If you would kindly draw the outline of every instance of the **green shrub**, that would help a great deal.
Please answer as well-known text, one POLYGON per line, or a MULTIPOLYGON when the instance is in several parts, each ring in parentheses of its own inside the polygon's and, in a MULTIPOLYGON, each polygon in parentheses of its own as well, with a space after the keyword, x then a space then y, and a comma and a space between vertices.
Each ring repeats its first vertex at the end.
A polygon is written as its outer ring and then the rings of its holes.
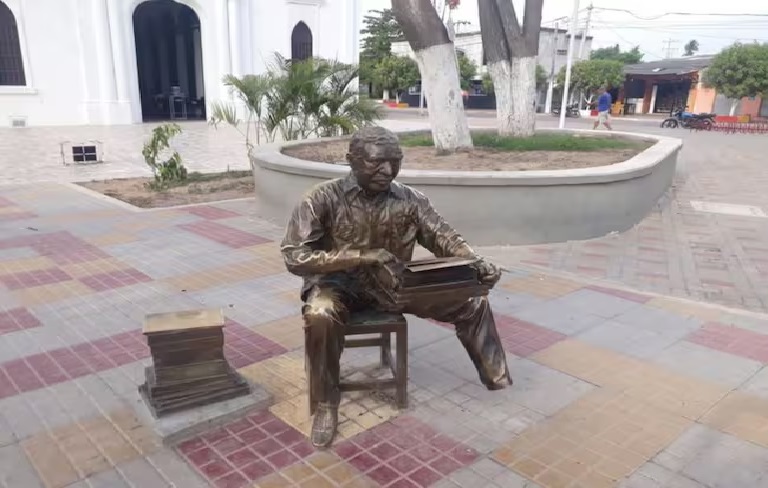
POLYGON ((176 123, 170 123, 156 127, 153 131, 150 140, 145 143, 143 147, 142 154, 146 163, 151 169, 153 173, 155 181, 149 185, 153 189, 159 190, 184 181, 187 177, 187 169, 183 164, 181 156, 174 150, 169 158, 163 161, 158 161, 162 152, 170 149, 170 142, 173 137, 182 132, 182 129, 176 123))

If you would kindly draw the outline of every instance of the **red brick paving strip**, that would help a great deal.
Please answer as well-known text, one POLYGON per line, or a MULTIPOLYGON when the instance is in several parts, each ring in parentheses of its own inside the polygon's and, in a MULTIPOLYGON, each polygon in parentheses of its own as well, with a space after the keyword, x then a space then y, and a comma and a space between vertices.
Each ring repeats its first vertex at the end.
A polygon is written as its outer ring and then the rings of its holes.
POLYGON ((88 243, 66 231, 61 231, 47 234, 36 233, 32 235, 22 236, 0 240, 0 249, 6 249, 24 247, 30 247, 43 256, 47 256, 57 264, 71 264, 105 258, 110 256, 97 247, 88 243))
POLYGON ((759 333, 733 326, 729 326, 713 322, 707 324, 687 337, 688 341, 716 350, 755 360, 768 364, 768 335, 759 333))
POLYGON ((203 237, 232 248, 241 248, 270 242, 270 240, 256 235, 215 222, 205 221, 179 225, 178 227, 203 237))
POLYGON ((36 213, 25 211, 18 211, 20 212, 8 213, 0 214, 0 222, 7 222, 19 220, 33 219, 39 217, 36 213))
POLYGON ((339 443, 333 448, 339 456, 360 471, 383 486, 405 486, 428 487, 456 471, 473 463, 478 457, 478 452, 437 431, 419 420, 406 415, 389 422, 379 425, 348 440, 339 443))
POLYGON ((42 326, 41 322, 25 308, 16 308, 5 311, 0 311, 0 335, 7 333, 42 326))
MULTIPOLYGON (((150 353, 145 339, 139 329, 75 345, 0 363, 0 398, 11 396, 120 366, 149 357, 150 353)), ((229 321, 224 329, 225 337, 225 355, 233 367, 238 368, 287 352, 284 347, 237 323, 229 321)))
POLYGON ((302 434, 280 420, 267 411, 259 411, 181 443, 177 447, 178 451, 200 474, 217 487, 239 488, 252 485, 257 480, 304 459, 313 453, 314 449, 302 434))
MULTIPOLYGON (((567 336, 558 332, 527 322, 523 321, 511 316, 499 314, 494 314, 495 319, 498 332, 506 351, 521 357, 526 357, 534 353, 544 349, 558 342, 567 338, 567 336)), ((440 322, 433 320, 429 320, 432 322, 443 327, 453 330, 454 325, 440 322)))
POLYGON ((652 298, 649 296, 640 294, 618 289, 609 288, 598 286, 587 286, 586 288, 591 290, 625 299, 639 303, 644 303, 648 302, 652 298))
POLYGON ((35 287, 45 285, 63 282, 72 280, 72 277, 62 270, 57 268, 49 268, 38 270, 2 275, 0 275, 0 280, 9 290, 17 290, 35 287))
POLYGON ((568 337, 564 334, 524 321, 505 315, 498 315, 496 318, 497 328, 504 347, 505 351, 521 357, 526 357, 534 353, 544 349, 568 337))
POLYGON ((104 291, 114 289, 139 283, 152 281, 152 278, 134 269, 126 269, 124 270, 117 270, 99 274, 92 275, 80 278, 79 281, 96 291, 104 291))
POLYGON ((205 205, 203 206, 198 206, 185 208, 183 210, 189 213, 208 220, 212 220, 229 218, 242 216, 240 214, 230 210, 220 208, 213 206, 205 205))

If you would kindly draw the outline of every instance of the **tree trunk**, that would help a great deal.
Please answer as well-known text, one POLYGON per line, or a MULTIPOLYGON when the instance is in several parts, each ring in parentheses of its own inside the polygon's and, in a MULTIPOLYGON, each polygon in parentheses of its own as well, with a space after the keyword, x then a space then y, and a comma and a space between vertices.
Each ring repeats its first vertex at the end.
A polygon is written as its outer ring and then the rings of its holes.
POLYGON ((729 113, 730 116, 734 116, 736 111, 737 106, 739 102, 739 99, 734 99, 731 104, 730 110, 729 113))
POLYGON ((478 4, 483 48, 488 62, 488 67, 494 86, 499 134, 513 136, 524 137, 533 135, 535 130, 536 69, 541 18, 542 0, 526 0, 524 22, 521 26, 515 13, 513 3, 509 0, 478 0, 478 4))
POLYGON ((510 61, 499 61, 488 65, 488 70, 493 81, 496 99, 496 111, 499 135, 526 137, 534 135, 535 121, 535 70, 537 62, 537 57, 528 57, 514 58, 510 61))
POLYGON ((430 0, 392 0, 392 10, 405 36, 414 52, 421 75, 434 144, 438 154, 445 154, 472 148, 472 141, 467 120, 464 111, 454 44, 450 40, 447 30, 437 14, 430 0))

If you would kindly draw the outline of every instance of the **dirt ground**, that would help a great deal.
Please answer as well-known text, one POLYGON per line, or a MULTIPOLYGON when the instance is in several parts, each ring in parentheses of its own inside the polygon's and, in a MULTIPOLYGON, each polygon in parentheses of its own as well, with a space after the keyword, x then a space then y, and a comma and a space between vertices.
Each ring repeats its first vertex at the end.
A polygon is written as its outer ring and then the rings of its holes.
POLYGON ((161 191, 149 189, 147 185, 153 178, 136 178, 116 179, 101 181, 83 182, 79 185, 142 208, 169 207, 173 206, 241 198, 253 196, 254 188, 254 181, 250 171, 240 171, 228 173, 207 174, 200 178, 194 178, 187 184, 177 186, 161 191))
MULTIPOLYGON (((567 169, 584 168, 609 165, 624 161, 637 154, 647 146, 640 144, 636 147, 621 149, 605 149, 597 151, 525 151, 515 152, 503 151, 487 148, 475 148, 471 153, 462 153, 443 156, 437 156, 433 147, 403 147, 404 157, 402 167, 408 169, 472 171, 518 171, 567 169)), ((282 153, 299 159, 337 164, 344 164, 349 142, 345 141, 334 141, 324 143, 300 145, 284 149, 282 153)))

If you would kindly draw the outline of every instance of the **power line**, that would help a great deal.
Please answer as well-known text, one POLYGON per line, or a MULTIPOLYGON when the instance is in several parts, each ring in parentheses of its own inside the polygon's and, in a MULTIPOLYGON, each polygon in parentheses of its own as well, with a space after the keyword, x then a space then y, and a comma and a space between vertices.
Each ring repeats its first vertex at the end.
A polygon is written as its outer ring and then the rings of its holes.
POLYGON ((768 13, 763 14, 761 13, 704 13, 684 12, 669 12, 653 17, 642 17, 627 9, 622 9, 603 7, 594 7, 595 9, 607 11, 623 12, 642 20, 656 20, 668 16, 709 16, 732 17, 768 17, 768 13))
MULTIPOLYGON (((665 50, 664 48, 666 58, 671 58, 672 56, 673 48, 673 44, 677 44, 679 42, 678 40, 669 38, 662 42, 667 45, 666 46, 665 50)), ((675 50, 676 52, 676 48, 674 48, 675 50)))

